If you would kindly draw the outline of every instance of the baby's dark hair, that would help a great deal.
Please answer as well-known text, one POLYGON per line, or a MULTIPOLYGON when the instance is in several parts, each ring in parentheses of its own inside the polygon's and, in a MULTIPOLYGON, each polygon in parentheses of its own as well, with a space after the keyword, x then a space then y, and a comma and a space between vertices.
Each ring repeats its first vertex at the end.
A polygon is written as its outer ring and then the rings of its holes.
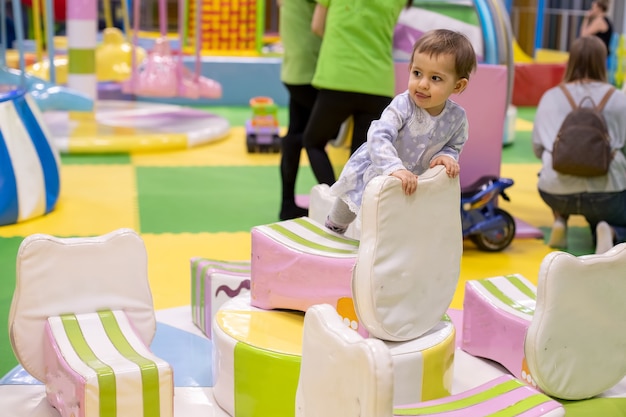
POLYGON ((469 79, 471 73, 474 72, 477 66, 476 54, 472 45, 468 38, 463 33, 445 29, 437 29, 425 33, 414 45, 411 57, 411 62, 416 52, 428 54, 431 56, 447 55, 449 54, 455 56, 455 70, 458 77, 469 79))

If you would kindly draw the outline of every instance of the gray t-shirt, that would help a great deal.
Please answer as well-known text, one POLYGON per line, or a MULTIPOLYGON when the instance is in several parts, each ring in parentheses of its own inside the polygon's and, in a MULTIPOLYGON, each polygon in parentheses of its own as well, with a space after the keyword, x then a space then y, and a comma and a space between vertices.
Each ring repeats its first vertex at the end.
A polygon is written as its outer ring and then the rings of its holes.
POLYGON ((455 102, 448 99, 443 110, 438 116, 432 116, 425 110, 415 105, 407 90, 394 98, 378 120, 373 121, 368 132, 367 141, 357 149, 347 162, 338 180, 330 189, 332 194, 344 200, 353 212, 357 213, 361 205, 362 195, 367 183, 377 175, 388 175, 399 169, 407 169, 419 176, 428 169, 432 158, 441 155, 447 155, 458 161, 459 155, 468 137, 468 123, 465 110, 455 102))

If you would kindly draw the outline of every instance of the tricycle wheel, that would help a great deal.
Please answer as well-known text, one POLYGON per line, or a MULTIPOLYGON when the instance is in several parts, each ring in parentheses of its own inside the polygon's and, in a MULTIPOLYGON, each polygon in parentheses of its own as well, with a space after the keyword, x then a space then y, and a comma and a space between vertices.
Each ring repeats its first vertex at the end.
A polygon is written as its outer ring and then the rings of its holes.
POLYGON ((506 224, 503 228, 485 233, 475 234, 469 236, 470 240, 480 249, 484 251, 493 252, 501 251, 510 245, 515 236, 516 228, 514 218, 507 212, 501 209, 497 208, 494 211, 494 215, 502 217, 506 224))

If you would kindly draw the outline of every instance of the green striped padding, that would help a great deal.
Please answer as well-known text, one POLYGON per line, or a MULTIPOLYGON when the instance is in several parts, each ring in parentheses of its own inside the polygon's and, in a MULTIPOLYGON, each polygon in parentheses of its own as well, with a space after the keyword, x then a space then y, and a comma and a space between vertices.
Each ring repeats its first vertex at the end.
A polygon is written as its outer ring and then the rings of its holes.
MULTIPOLYGON (((99 394, 99 417, 117 417, 117 395, 116 372, 113 368, 97 357, 91 348, 80 325, 81 317, 74 314, 66 314, 60 316, 63 328, 74 351, 82 361, 96 373, 98 382, 99 394)), ((159 371, 155 362, 141 355, 130 345, 118 323, 114 313, 109 310, 98 311, 99 318, 112 346, 122 356, 136 364, 140 369, 142 383, 143 417, 160 417, 159 371)))
MULTIPOLYGON (((478 416, 479 408, 480 404, 493 400, 502 395, 517 389, 524 389, 525 385, 521 382, 517 380, 511 380, 500 384, 496 385, 484 391, 479 392, 473 395, 455 401, 429 406, 405 408, 398 408, 394 409, 394 416, 422 416, 463 410, 467 412, 467 415, 478 416), (470 409, 477 406, 475 410, 470 409)), ((536 392, 521 400, 514 404, 508 404, 504 409, 484 416, 505 417, 511 417, 516 416, 541 404, 552 401, 551 398, 543 394, 536 392)))
POLYGON ((294 242, 302 246, 320 251, 337 254, 356 254, 359 244, 357 240, 342 237, 332 233, 320 226, 309 221, 305 218, 298 218, 292 220, 261 226, 260 229, 264 227, 268 228, 279 235, 286 241, 294 242), (299 235, 297 231, 298 227, 293 227, 294 224, 311 232, 316 236, 320 238, 319 242, 310 240, 299 235), (323 241, 330 243, 335 242, 341 245, 347 246, 352 248, 347 249, 339 247, 331 246, 321 243, 323 241))
POLYGON ((530 288, 516 275, 508 275, 492 279, 485 279, 473 281, 476 284, 481 286, 486 293, 490 294, 493 298, 498 300, 509 307, 524 314, 532 316, 534 313, 534 309, 521 304, 516 300, 512 298, 508 295, 497 285, 498 281, 506 280, 507 281, 516 288, 530 300, 536 301, 536 293, 530 288))

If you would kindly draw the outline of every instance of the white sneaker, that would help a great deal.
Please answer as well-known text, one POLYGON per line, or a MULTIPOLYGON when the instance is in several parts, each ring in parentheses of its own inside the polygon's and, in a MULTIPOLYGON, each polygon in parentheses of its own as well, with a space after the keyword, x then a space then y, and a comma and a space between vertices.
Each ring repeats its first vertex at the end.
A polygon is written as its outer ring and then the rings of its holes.
POLYGON ((611 227, 604 221, 602 221, 597 224, 596 229, 596 248, 595 253, 598 254, 604 253, 611 249, 614 246, 613 241, 613 231, 611 227))
POLYGON ((567 225, 562 219, 557 219, 553 224, 548 245, 549 247, 557 249, 563 249, 567 247, 567 225))

